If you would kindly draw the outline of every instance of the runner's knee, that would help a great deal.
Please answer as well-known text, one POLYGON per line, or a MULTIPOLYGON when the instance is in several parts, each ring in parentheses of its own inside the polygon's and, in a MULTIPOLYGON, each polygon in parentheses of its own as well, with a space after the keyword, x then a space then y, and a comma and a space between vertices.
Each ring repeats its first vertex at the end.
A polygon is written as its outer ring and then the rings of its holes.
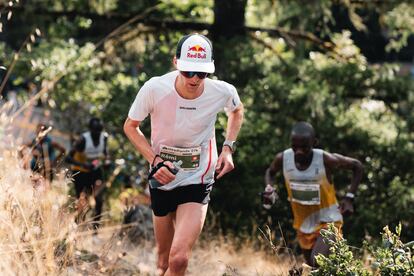
POLYGON ((169 264, 168 268, 172 271, 175 272, 180 272, 185 271, 188 265, 188 259, 189 261, 188 254, 181 252, 174 251, 172 248, 169 258, 169 264))

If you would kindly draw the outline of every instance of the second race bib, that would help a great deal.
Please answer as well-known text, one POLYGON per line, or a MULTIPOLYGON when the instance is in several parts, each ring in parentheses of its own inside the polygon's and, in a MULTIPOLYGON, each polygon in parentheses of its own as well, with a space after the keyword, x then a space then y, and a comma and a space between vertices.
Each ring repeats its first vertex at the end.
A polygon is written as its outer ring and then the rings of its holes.
POLYGON ((160 145, 160 156, 162 159, 174 162, 182 161, 181 169, 185 171, 191 171, 195 170, 199 167, 200 163, 201 150, 201 146, 188 148, 180 148, 163 145, 160 145))

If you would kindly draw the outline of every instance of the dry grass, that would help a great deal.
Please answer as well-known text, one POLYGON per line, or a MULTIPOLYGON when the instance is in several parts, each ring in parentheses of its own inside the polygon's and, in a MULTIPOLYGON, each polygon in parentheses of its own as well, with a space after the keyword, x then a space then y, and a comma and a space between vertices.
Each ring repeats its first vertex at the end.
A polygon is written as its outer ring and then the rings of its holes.
POLYGON ((68 181, 64 179, 63 173, 58 176, 49 189, 43 179, 32 174, 30 170, 23 169, 23 163, 18 154, 18 141, 12 136, 14 125, 7 113, 8 105, 4 105, 0 111, 0 251, 0 275, 56 275, 64 273, 68 267, 76 267, 79 262, 76 252, 77 246, 86 235, 74 221, 74 217, 68 204, 68 181))
POLYGON ((62 180, 56 182, 54 188, 46 193, 43 182, 33 179, 29 171, 21 169, 17 153, 10 145, 6 146, 0 141, 0 203, 1 207, 0 216, 0 270, 2 275, 14 275, 18 274, 35 275, 41 275, 58 273, 61 267, 72 262, 72 254, 75 242, 77 227, 73 222, 72 216, 68 213, 65 205, 67 201, 65 186, 62 180))
POLYGON ((203 240, 200 247, 195 248, 192 264, 189 269, 192 275, 229 275, 287 275, 288 271, 291 266, 289 260, 284 257, 279 257, 275 255, 270 255, 261 250, 256 250, 254 245, 250 242, 246 241, 241 245, 236 245, 233 241, 222 236, 211 241, 203 240))

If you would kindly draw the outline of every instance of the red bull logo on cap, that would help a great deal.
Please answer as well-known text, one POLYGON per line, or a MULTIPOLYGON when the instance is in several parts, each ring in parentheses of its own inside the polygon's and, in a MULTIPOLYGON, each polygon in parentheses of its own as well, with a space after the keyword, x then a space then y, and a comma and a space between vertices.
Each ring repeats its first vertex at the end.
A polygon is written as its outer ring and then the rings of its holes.
POLYGON ((206 49, 199 45, 194 45, 196 46, 189 47, 187 54, 187 58, 198 58, 205 59, 206 57, 206 49), (194 52, 195 53, 190 53, 190 52, 194 52))

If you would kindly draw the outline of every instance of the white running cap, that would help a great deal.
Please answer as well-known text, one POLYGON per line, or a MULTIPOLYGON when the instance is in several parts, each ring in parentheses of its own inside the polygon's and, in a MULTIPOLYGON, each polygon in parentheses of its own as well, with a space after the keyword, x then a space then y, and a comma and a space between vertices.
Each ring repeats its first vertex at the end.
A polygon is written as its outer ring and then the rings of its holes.
POLYGON ((212 45, 209 39, 203 35, 197 34, 191 34, 181 38, 177 45, 176 55, 177 63, 177 69, 181 71, 203 72, 208 73, 214 73, 215 69, 213 57, 213 52, 212 45))

